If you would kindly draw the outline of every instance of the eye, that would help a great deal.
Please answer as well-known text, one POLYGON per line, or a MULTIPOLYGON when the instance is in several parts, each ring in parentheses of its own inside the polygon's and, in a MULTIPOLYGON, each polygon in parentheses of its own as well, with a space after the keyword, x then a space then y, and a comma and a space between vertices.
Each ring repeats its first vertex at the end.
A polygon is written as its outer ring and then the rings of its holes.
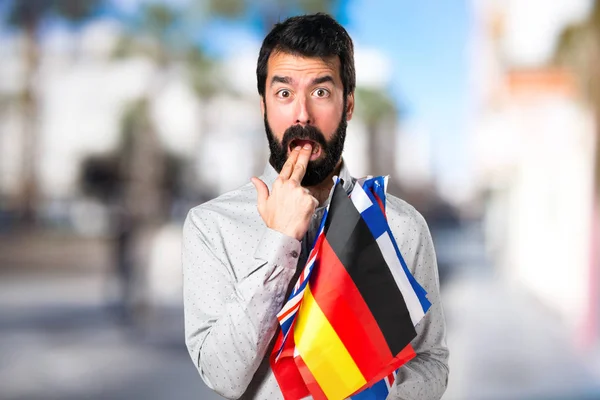
POLYGON ((281 98, 287 98, 291 97, 291 93, 289 90, 285 89, 282 89, 277 92, 277 96, 281 98))
POLYGON ((327 89, 321 88, 317 88, 313 93, 316 97, 323 98, 324 98, 329 96, 329 92, 327 89))

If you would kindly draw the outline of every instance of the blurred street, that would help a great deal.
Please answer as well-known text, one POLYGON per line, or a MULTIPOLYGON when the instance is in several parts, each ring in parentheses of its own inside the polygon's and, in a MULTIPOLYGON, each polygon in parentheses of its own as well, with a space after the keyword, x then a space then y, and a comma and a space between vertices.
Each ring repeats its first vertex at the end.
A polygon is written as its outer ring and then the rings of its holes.
MULTIPOLYGON (((111 277, 101 263, 103 242, 80 241, 68 250, 70 263, 62 267, 54 266, 51 272, 41 268, 45 264, 6 268, 0 273, 0 399, 214 399, 219 398, 204 386, 193 366, 183 343, 183 317, 181 309, 164 309, 135 324, 126 324, 106 303, 107 284, 111 277), (75 259, 80 265, 72 265, 75 259)), ((31 239, 23 240, 21 245, 13 238, 10 251, 6 247, 8 241, 3 237, 0 254, 6 266, 8 253, 21 254, 26 258, 37 258, 24 245, 32 246, 31 239)), ((61 253, 61 242, 73 243, 72 239, 50 239, 55 248, 45 247, 36 251, 61 253)))
POLYGON ((472 224, 436 242, 436 250, 440 258, 449 257, 448 252, 461 255, 442 288, 442 294, 448 327, 448 344, 450 351, 450 378, 445 400, 473 399, 478 400, 525 400, 600 399, 600 366, 597 362, 597 354, 583 354, 573 346, 574 339, 570 337, 558 315, 525 290, 505 284, 486 260, 481 232, 477 224, 472 224))
MULTIPOLYGON (((0 281, 0 373, 0 399, 215 399, 219 398, 203 385, 189 358, 183 342, 183 319, 181 309, 176 307, 147 310, 128 324, 106 304, 107 283, 110 276, 101 264, 103 242, 83 240, 79 245, 63 251, 70 252, 68 260, 79 260, 79 266, 67 264, 49 273, 38 266, 3 269, 0 281)), ((475 223, 443 234, 433 228, 440 260, 452 260, 452 251, 462 255, 462 264, 451 266, 442 286, 449 331, 448 337, 451 354, 450 386, 443 399, 600 399, 600 376, 591 363, 586 365, 572 347, 556 316, 525 292, 501 285, 485 260, 480 229, 475 223)), ((21 253, 34 260, 36 255, 25 251, 14 238, 11 247, 14 254, 21 253)), ((29 238, 21 244, 35 247, 29 238)), ((47 241, 59 247, 59 238, 47 241)), ((3 257, 8 257, 9 251, 3 247, 3 257)), ((47 247, 38 251, 52 251, 47 247)))

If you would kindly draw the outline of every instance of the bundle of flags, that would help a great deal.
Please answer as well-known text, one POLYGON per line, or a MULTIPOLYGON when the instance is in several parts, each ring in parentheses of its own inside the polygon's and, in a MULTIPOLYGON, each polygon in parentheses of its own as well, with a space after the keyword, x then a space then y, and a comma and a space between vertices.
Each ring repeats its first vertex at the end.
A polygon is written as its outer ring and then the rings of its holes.
POLYGON ((385 399, 394 381, 398 368, 414 357, 415 353, 410 343, 416 336, 415 327, 430 307, 425 291, 410 273, 395 241, 387 222, 385 205, 386 201, 387 177, 370 177, 357 181, 349 196, 345 191, 337 178, 331 199, 322 219, 318 234, 305 266, 288 300, 278 315, 280 328, 270 360, 272 369, 286 400, 306 399, 385 399))

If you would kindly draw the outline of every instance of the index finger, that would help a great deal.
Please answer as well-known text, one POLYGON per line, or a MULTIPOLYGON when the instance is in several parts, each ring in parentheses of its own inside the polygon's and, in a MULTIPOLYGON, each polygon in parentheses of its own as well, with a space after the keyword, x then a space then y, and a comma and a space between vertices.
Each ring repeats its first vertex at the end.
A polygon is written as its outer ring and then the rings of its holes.
POLYGON ((290 154, 286 162, 282 168, 279 177, 285 180, 289 179, 297 159, 300 152, 300 146, 297 146, 290 154))
POLYGON ((309 144, 305 144, 303 148, 301 149, 296 162, 293 169, 290 179, 295 180, 300 183, 306 172, 308 162, 309 162, 312 152, 312 146, 309 144))

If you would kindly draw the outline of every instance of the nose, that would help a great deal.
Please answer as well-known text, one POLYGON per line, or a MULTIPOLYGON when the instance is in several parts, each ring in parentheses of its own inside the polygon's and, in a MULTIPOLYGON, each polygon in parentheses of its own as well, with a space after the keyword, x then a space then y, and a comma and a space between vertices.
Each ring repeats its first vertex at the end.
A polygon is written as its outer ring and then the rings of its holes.
POLYGON ((297 102, 296 119, 295 123, 303 126, 308 125, 314 122, 313 119, 310 108, 310 104, 306 97, 302 96, 297 96, 297 102))

